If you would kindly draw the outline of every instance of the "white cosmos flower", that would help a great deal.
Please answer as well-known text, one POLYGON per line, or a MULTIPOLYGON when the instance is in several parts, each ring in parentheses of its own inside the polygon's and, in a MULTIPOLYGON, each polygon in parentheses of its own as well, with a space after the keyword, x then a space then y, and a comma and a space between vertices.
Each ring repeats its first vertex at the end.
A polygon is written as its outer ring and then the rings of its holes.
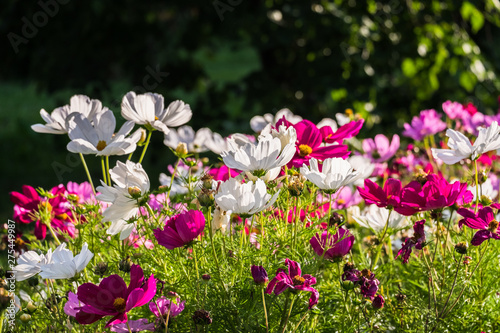
MULTIPOLYGON (((497 197, 498 193, 498 191, 494 189, 493 185, 490 178, 488 178, 485 182, 479 185, 479 197, 484 196, 488 197, 489 199, 493 200, 497 197)), ((474 202, 476 199, 476 186, 470 186, 469 185, 468 190, 470 190, 474 197, 473 200, 474 202)))
POLYGON ((271 135, 272 137, 280 139, 281 143, 282 151, 287 145, 291 144, 295 146, 297 140, 297 136, 295 128, 291 126, 287 128, 285 125, 279 125, 278 131, 269 124, 263 129, 259 138, 260 140, 261 138, 265 139, 267 135, 271 135))
POLYGON ((363 227, 372 229, 377 232, 382 231, 385 227, 388 217, 389 219, 388 228, 395 229, 400 229, 405 227, 408 223, 406 217, 394 211, 391 212, 389 218, 389 210, 385 208, 378 207, 375 205, 371 205, 365 208, 364 215, 358 216, 353 216, 354 220, 363 227))
POLYGON ((72 141, 68 143, 67 148, 70 152, 86 154, 95 154, 99 156, 123 155, 132 153, 136 148, 136 144, 141 137, 141 131, 136 131, 132 136, 127 137, 135 124, 131 121, 127 121, 116 134, 114 133, 116 126, 116 119, 111 110, 107 110, 94 116, 92 124, 89 120, 78 113, 71 114, 68 119, 68 135, 72 141))
POLYGON ((434 158, 442 160, 445 164, 452 165, 464 159, 469 158, 475 160, 480 157, 483 153, 499 149, 500 147, 500 128, 497 121, 493 121, 488 128, 479 128, 479 134, 473 145, 472 145, 467 137, 461 133, 451 129, 446 130, 446 134, 449 138, 447 145, 451 149, 437 149, 433 148, 432 151, 434 158))
MULTIPOLYGON (((195 132, 191 126, 182 126, 176 130, 172 130, 167 134, 166 134, 163 142, 166 146, 171 148, 175 150, 180 143, 185 143, 187 147, 188 153, 198 153, 205 152, 209 150, 208 145, 210 145, 210 141, 214 141, 214 135, 217 133, 213 133, 209 128, 202 128, 195 132)), ((222 137, 218 136, 223 140, 222 137)))
POLYGON ((236 214, 247 214, 251 215, 268 208, 275 202, 279 194, 279 191, 273 195, 270 195, 267 191, 266 185, 263 180, 257 179, 255 183, 251 181, 244 183, 240 183, 236 178, 231 178, 221 184, 215 197, 215 201, 220 208, 225 211, 231 211, 236 214))
POLYGON ((50 115, 43 108, 40 112, 41 117, 46 123, 45 125, 41 124, 37 124, 30 126, 34 131, 40 133, 63 134, 68 133, 68 128, 67 119, 70 114, 76 112, 81 114, 83 118, 92 119, 96 113, 97 114, 109 110, 105 107, 103 108, 102 103, 98 100, 91 100, 88 96, 80 95, 73 95, 70 100, 70 104, 54 109, 50 115))
POLYGON ((49 263, 41 265, 41 269, 40 276, 44 279, 69 279, 73 277, 84 269, 93 257, 93 253, 88 248, 87 243, 84 243, 81 251, 78 255, 74 256, 70 250, 66 249, 66 243, 63 243, 56 248, 52 255, 52 261, 49 263))
POLYGON ((125 163, 118 161, 116 166, 110 171, 111 178, 115 184, 112 188, 101 181, 103 186, 99 186, 96 190, 101 193, 96 198, 112 204, 103 212, 103 222, 112 222, 107 231, 108 234, 113 235, 120 233, 120 240, 127 238, 135 227, 135 223, 127 223, 127 220, 137 215, 139 208, 136 199, 132 198, 130 192, 133 191, 141 195, 145 195, 150 189, 150 182, 148 177, 141 164, 134 163, 129 160, 125 163))
POLYGON ((37 253, 33 251, 28 251, 21 255, 17 260, 18 265, 14 267, 13 272, 14 270, 15 277, 17 281, 22 281, 27 279, 39 273, 42 265, 50 263, 52 259, 52 249, 49 249, 46 255, 37 253))
POLYGON ((247 143, 241 146, 234 142, 232 138, 228 140, 229 146, 235 150, 224 151, 221 155, 226 166, 233 169, 244 171, 249 179, 253 180, 260 179, 267 181, 273 180, 278 176, 282 166, 286 165, 293 157, 295 153, 295 142, 288 143, 283 149, 280 138, 268 134, 259 137, 258 143, 247 143))
POLYGON ((353 184, 356 186, 363 186, 364 180, 368 178, 372 175, 375 168, 375 164, 368 158, 361 155, 355 155, 348 158, 348 161, 359 174, 359 176, 353 184))
POLYGON ((293 124, 295 124, 301 121, 302 117, 294 115, 289 109, 285 108, 278 111, 275 116, 269 113, 264 114, 264 116, 254 116, 250 121, 250 125, 253 131, 259 133, 269 124, 274 126, 283 116, 288 121, 293 124))
POLYGON ((212 228, 212 232, 214 233, 218 230, 221 230, 221 233, 225 235, 226 234, 231 231, 230 230, 230 217, 232 212, 230 211, 224 211, 219 208, 221 207, 216 206, 211 224, 212 228))
POLYGON ((121 113, 124 118, 132 121, 137 124, 150 126, 167 134, 169 131, 169 127, 175 127, 180 126, 188 122, 192 116, 192 112, 189 105, 179 100, 173 102, 164 110, 164 99, 162 95, 153 93, 147 93, 138 95, 134 92, 129 92, 123 97, 121 113))
POLYGON ((323 190, 331 191, 335 191, 342 187, 350 184, 357 180, 359 176, 359 172, 354 171, 350 163, 340 158, 328 158, 323 161, 322 168, 320 172, 317 159, 311 157, 309 166, 304 165, 300 169, 300 173, 306 177, 310 181, 323 190))

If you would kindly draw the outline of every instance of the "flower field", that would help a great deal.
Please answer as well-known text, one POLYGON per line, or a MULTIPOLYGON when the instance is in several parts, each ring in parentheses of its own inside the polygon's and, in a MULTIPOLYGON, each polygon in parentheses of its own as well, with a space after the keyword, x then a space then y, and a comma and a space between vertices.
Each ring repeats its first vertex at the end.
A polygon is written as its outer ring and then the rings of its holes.
POLYGON ((82 183, 71 182, 44 189, 27 184, 9 195, 13 205, 13 219, 6 223, 2 237, 7 245, 7 265, 2 272, 2 332, 479 332, 498 332, 500 327, 499 260, 499 185, 497 152, 500 148, 500 115, 483 115, 474 105, 448 101, 434 109, 424 110, 405 125, 401 136, 385 137, 382 127, 374 138, 358 138, 367 120, 349 110, 314 123, 285 109, 249 119, 253 133, 235 133, 225 138, 206 127, 196 130, 186 125, 196 113, 183 101, 166 102, 161 94, 128 92, 121 101, 121 115, 126 121, 118 127, 115 114, 99 101, 82 95, 71 96, 70 103, 49 112, 41 110, 42 123, 31 126, 39 135, 56 135, 67 144, 67 150, 79 158, 89 181, 82 183), (159 175, 150 175, 142 164, 146 154, 163 155, 150 147, 151 136, 163 136, 165 144, 178 161, 159 175), (101 162, 100 179, 92 178, 85 159, 97 159, 101 162), (152 187, 152 178, 159 179, 161 186, 152 187))

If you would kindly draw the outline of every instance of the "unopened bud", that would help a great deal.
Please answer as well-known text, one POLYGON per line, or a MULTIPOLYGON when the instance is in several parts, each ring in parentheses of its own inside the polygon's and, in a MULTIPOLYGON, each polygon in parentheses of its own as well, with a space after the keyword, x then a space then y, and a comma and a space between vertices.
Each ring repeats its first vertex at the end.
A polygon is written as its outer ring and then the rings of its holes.
POLYGON ((483 195, 480 198, 480 203, 484 206, 489 206, 492 202, 491 198, 487 197, 489 196, 483 195))
POLYGON ((468 245, 466 242, 460 242, 455 245, 455 251, 460 254, 465 254, 467 253, 468 245))
POLYGON ((203 274, 202 276, 202 280, 206 283, 208 283, 210 281, 211 277, 209 274, 203 274))
POLYGON ((465 265, 469 265, 472 259, 473 258, 469 256, 465 256, 464 259, 463 264, 465 265))
POLYGON ((171 291, 167 292, 166 297, 171 300, 175 300, 180 297, 179 296, 176 292, 171 291))
POLYGON ((168 185, 162 185, 158 187, 158 193, 164 193, 168 191, 169 187, 168 185))
POLYGON ((74 194, 68 194, 67 197, 68 200, 76 203, 77 201, 78 203, 79 199, 78 195, 74 194))
POLYGON ((30 301, 29 303, 28 301, 28 305, 27 303, 26 309, 31 313, 35 312, 37 309, 37 307, 30 301))
POLYGON ((187 145, 183 142, 180 142, 176 148, 175 153, 176 151, 177 156, 182 157, 187 155, 188 153, 187 145))
POLYGON ((212 323, 212 319, 209 312, 205 310, 201 309, 200 310, 196 310, 192 316, 193 322, 194 320, 195 325, 208 325, 212 323))
POLYGON ((204 174, 201 178, 203 188, 206 189, 211 190, 213 186, 212 182, 213 178, 210 174, 204 174))
POLYGON ((108 263, 103 262, 99 262, 94 268, 94 274, 101 276, 101 277, 107 272, 108 268, 108 263))
POLYGON ((128 187, 128 192, 131 197, 135 199, 139 198, 141 196, 141 192, 140 188, 136 186, 131 186, 133 187, 128 187))
POLYGON ((401 293, 400 293, 396 295, 395 296, 396 299, 399 303, 403 303, 406 299, 407 296, 401 293))
POLYGON ((215 201, 213 192, 215 191, 205 189, 203 187, 197 198, 201 206, 208 207, 213 206, 215 201))
POLYGON ((486 182, 488 178, 488 176, 486 170, 482 170, 478 175, 478 180, 479 184, 482 184, 486 182))
POLYGON ((305 180, 304 176, 303 176, 299 174, 296 174, 291 176, 289 181, 288 190, 291 196, 293 196, 297 197, 301 195, 303 191, 304 187, 304 180, 305 180))
POLYGON ((355 285, 353 281, 347 280, 343 281, 342 281, 341 285, 343 289, 347 291, 350 290, 354 289, 355 285))
POLYGON ((118 267, 119 265, 119 270, 126 273, 129 273, 131 269, 132 264, 133 264, 130 258, 128 257, 125 259, 120 261, 118 267))
POLYGON ((21 321, 27 323, 25 322, 29 322, 31 319, 31 315, 26 313, 25 313, 21 315, 20 318, 21 321))
POLYGON ((372 307, 377 310, 380 309, 382 309, 384 306, 385 300, 382 295, 376 295, 372 302, 372 307))
POLYGON ((330 217, 328 225, 330 226, 328 227, 333 227, 333 226, 342 224, 343 223, 345 219, 344 215, 340 214, 336 212, 333 212, 330 217))
POLYGON ((356 267, 355 266, 353 263, 348 262, 344 264, 343 270, 344 272, 352 270, 356 267))

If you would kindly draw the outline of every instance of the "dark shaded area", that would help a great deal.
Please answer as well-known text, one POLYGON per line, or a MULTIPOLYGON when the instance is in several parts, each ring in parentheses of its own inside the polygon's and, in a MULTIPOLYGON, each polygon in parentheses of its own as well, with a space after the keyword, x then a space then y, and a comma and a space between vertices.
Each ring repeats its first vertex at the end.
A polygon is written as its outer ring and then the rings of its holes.
MULTIPOLYGON (((83 181, 86 175, 74 156, 69 158, 65 148, 67 137, 33 133, 29 126, 41 120, 37 112, 43 107, 50 112, 54 107, 67 104, 72 94, 81 93, 100 99, 118 115, 121 97, 129 90, 158 92, 164 95, 166 100, 183 99, 191 105, 195 115, 190 123, 195 128, 206 126, 225 134, 237 131, 250 131, 248 123, 253 115, 274 112, 283 107, 315 121, 350 108, 370 119, 360 136, 369 136, 383 129, 388 133, 399 132, 403 122, 422 109, 433 108, 440 110, 441 103, 447 99, 474 102, 483 113, 496 112, 500 83, 496 76, 500 63, 498 43, 500 13, 493 3, 478 1, 254 1, 232 0, 208 1, 173 1, 45 0, 34 2, 7 0, 2 3, 0 26, 2 41, 0 56, 0 84, 1 150, 6 158, 0 170, 4 192, 20 189, 22 184, 47 187, 71 180, 83 181), (58 163, 71 169, 59 180, 53 164, 58 163), (369 128, 378 121, 382 127, 369 128)), ((165 170, 170 157, 158 133, 144 164, 155 184, 158 172, 165 170)), ((100 172, 97 158, 87 158, 97 180, 100 172)), ((0 205, 0 211, 10 213, 11 205, 5 196, 0 205)))

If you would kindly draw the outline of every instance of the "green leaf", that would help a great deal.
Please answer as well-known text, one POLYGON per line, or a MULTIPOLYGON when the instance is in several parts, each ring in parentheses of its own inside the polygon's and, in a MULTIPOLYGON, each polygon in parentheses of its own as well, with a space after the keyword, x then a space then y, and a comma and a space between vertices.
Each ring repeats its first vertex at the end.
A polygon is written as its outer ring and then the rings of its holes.
POLYGON ((461 14, 464 20, 466 20, 470 21, 472 30, 475 34, 476 33, 483 27, 484 23, 484 16, 474 5, 469 2, 464 2, 462 5, 461 10, 461 14))
POLYGON ((414 77, 417 73, 418 72, 415 64, 413 60, 409 58, 405 58, 402 64, 402 70, 405 76, 409 77, 410 78, 414 77))

